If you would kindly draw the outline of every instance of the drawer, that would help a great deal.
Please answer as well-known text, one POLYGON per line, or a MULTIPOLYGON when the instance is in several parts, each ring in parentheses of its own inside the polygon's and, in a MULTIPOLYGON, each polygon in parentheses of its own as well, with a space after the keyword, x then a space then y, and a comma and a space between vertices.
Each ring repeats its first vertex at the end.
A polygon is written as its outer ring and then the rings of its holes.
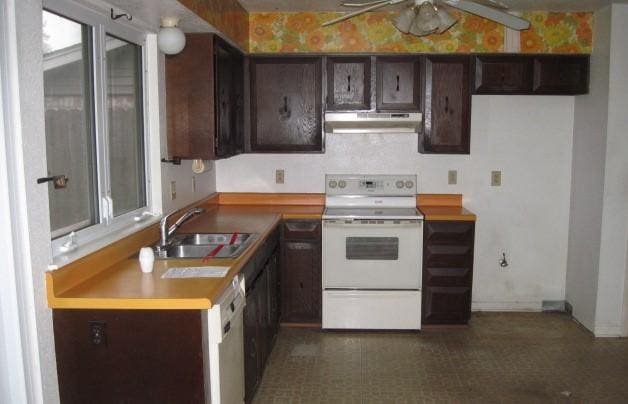
POLYGON ((458 221, 425 221, 424 243, 429 245, 436 244, 442 244, 453 245, 457 244, 462 245, 472 245, 474 237, 474 222, 458 221))
POLYGON ((422 324, 466 324, 470 318, 471 300, 471 287, 427 287, 423 289, 423 307, 422 324))
POLYGON ((472 280, 472 267, 426 267, 423 272, 423 286, 471 286, 472 280))
POLYGON ((318 241, 321 237, 321 222, 318 220, 285 220, 282 225, 282 239, 287 240, 307 240, 318 241))
POLYGON ((437 245, 429 245, 425 247, 423 262, 424 268, 433 267, 437 267, 441 268, 446 267, 467 267, 471 268, 473 264, 473 246, 437 245))

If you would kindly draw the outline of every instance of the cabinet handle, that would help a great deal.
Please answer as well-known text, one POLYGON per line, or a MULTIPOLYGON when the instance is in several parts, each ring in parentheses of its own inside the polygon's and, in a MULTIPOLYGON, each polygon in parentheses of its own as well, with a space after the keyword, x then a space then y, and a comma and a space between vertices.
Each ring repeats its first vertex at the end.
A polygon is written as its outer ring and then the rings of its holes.
POLYGON ((280 117, 282 120, 286 120, 290 118, 291 114, 291 112, 288 106, 288 97, 284 95, 283 100, 283 106, 279 109, 279 113, 280 117))
POLYGON ((347 92, 350 92, 351 90, 351 77, 349 74, 347 77, 348 86, 347 84, 347 92))
POLYGON ((400 89, 400 77, 398 74, 396 77, 396 91, 398 92, 400 89))
POLYGON ((449 112, 448 97, 449 96, 445 96, 445 112, 449 112))
POLYGON ((304 287, 302 282, 300 282, 299 285, 302 290, 304 287))

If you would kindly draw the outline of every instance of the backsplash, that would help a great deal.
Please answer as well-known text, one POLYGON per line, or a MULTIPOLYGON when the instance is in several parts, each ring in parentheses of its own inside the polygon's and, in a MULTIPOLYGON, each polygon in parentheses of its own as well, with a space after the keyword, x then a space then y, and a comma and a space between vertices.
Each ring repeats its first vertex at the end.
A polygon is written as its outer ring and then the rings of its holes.
MULTIPOLYGON (((467 13, 451 10, 459 19, 458 23, 444 34, 419 37, 403 34, 391 24, 390 17, 396 13, 384 12, 376 12, 368 13, 328 27, 321 27, 321 23, 340 15, 342 13, 322 12, 289 12, 249 13, 249 52, 254 53, 363 52, 379 52, 402 53, 406 52, 435 53, 504 52, 505 30, 503 26, 467 13)), ((563 13, 551 12, 529 12, 522 15, 531 22, 531 28, 520 35, 520 43, 521 53, 591 53, 593 14, 588 12, 563 13)))

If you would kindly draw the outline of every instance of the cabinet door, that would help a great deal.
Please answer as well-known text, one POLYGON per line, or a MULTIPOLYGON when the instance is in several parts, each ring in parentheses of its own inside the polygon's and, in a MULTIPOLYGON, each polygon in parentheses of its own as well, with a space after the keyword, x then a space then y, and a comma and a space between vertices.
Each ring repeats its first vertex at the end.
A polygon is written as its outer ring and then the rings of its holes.
POLYGON ((405 110, 416 111, 420 109, 420 88, 419 59, 415 57, 378 57, 376 61, 376 66, 377 72, 376 81, 377 85, 376 98, 377 109, 383 111, 401 111, 405 110))
POLYGON ((419 151, 423 153, 468 154, 470 147, 470 122, 471 94, 469 90, 469 56, 427 56, 425 60, 425 93, 424 116, 424 129, 422 139, 419 143, 419 151))
POLYGON ((269 319, 268 272, 263 270, 256 283, 257 312, 258 326, 258 339, 259 343, 258 348, 258 376, 260 381, 269 355, 268 347, 269 345, 270 323, 269 319))
POLYGON ((474 57, 474 92, 477 94, 527 94, 531 93, 532 87, 532 59, 524 56, 511 56, 479 55, 474 57))
POLYGON ((371 61, 369 57, 327 57, 327 110, 366 110, 370 109, 371 85, 371 61))
POLYGON ((470 316, 471 294, 471 287, 443 287, 429 286, 423 288, 423 324, 463 324, 468 322, 470 316))
POLYGON ((288 322, 320 322, 321 304, 321 270, 320 243, 284 241, 281 246, 282 250, 281 271, 282 306, 282 320, 288 322))
POLYGON ((233 121, 233 133, 231 141, 231 146, 235 155, 240 154, 244 152, 244 122, 245 118, 244 113, 244 59, 244 55, 234 48, 231 49, 233 72, 233 83, 231 105, 233 111, 232 115, 233 121))
POLYGON ((251 115, 251 152, 308 152, 322 151, 321 106, 321 59, 317 57, 298 58, 290 57, 281 58, 250 58, 251 115))
POLYGON ((234 59, 230 47, 222 40, 216 37, 214 49, 214 54, 216 77, 216 125, 217 129, 216 140, 216 156, 220 158, 230 157, 234 154, 233 142, 232 138, 235 124, 233 104, 234 72, 234 59))
POLYGON ((268 297, 270 329, 270 337, 268 340, 269 343, 267 351, 271 352, 275 337, 279 329, 280 309, 280 289, 279 269, 277 255, 275 252, 270 258, 267 265, 268 277, 268 297))
POLYGON ((249 404, 252 400, 260 380, 259 373, 259 365, 260 361, 259 354, 260 346, 258 338, 259 329, 258 318, 258 295, 254 288, 249 290, 246 300, 246 304, 243 315, 244 331, 244 354, 245 382, 245 401, 249 404))
POLYGON ((589 55, 549 55, 547 56, 538 56, 534 58, 534 72, 533 91, 537 94, 563 94, 567 95, 584 94, 588 93, 589 81, 589 55))
POLYGON ((54 309, 53 314, 54 334, 60 397, 62 403, 201 403, 205 403, 202 325, 200 310, 88 310, 54 309))
POLYGON ((202 159, 213 160, 215 156, 214 140, 215 136, 214 83, 213 44, 213 34, 186 34, 186 45, 182 52, 174 56, 166 56, 166 94, 168 154, 170 158, 175 157, 187 159, 202 159))

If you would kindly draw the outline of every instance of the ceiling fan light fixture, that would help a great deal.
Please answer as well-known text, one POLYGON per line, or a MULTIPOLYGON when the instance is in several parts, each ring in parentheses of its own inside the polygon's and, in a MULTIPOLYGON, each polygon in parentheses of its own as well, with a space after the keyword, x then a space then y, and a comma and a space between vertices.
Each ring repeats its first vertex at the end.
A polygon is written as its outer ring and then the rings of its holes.
POLYGON ((410 6, 398 14, 393 20, 393 25, 400 31, 406 34, 410 32, 410 29, 417 15, 416 10, 414 6, 410 6))
POLYGON ((437 8, 437 16, 439 21, 439 25, 436 33, 442 34, 458 22, 457 18, 453 17, 448 11, 443 8, 437 8))
POLYGON ((414 35, 419 36, 425 36, 437 31, 440 23, 435 6, 430 1, 425 1, 419 6, 417 15, 413 23, 410 28, 409 32, 414 35))

